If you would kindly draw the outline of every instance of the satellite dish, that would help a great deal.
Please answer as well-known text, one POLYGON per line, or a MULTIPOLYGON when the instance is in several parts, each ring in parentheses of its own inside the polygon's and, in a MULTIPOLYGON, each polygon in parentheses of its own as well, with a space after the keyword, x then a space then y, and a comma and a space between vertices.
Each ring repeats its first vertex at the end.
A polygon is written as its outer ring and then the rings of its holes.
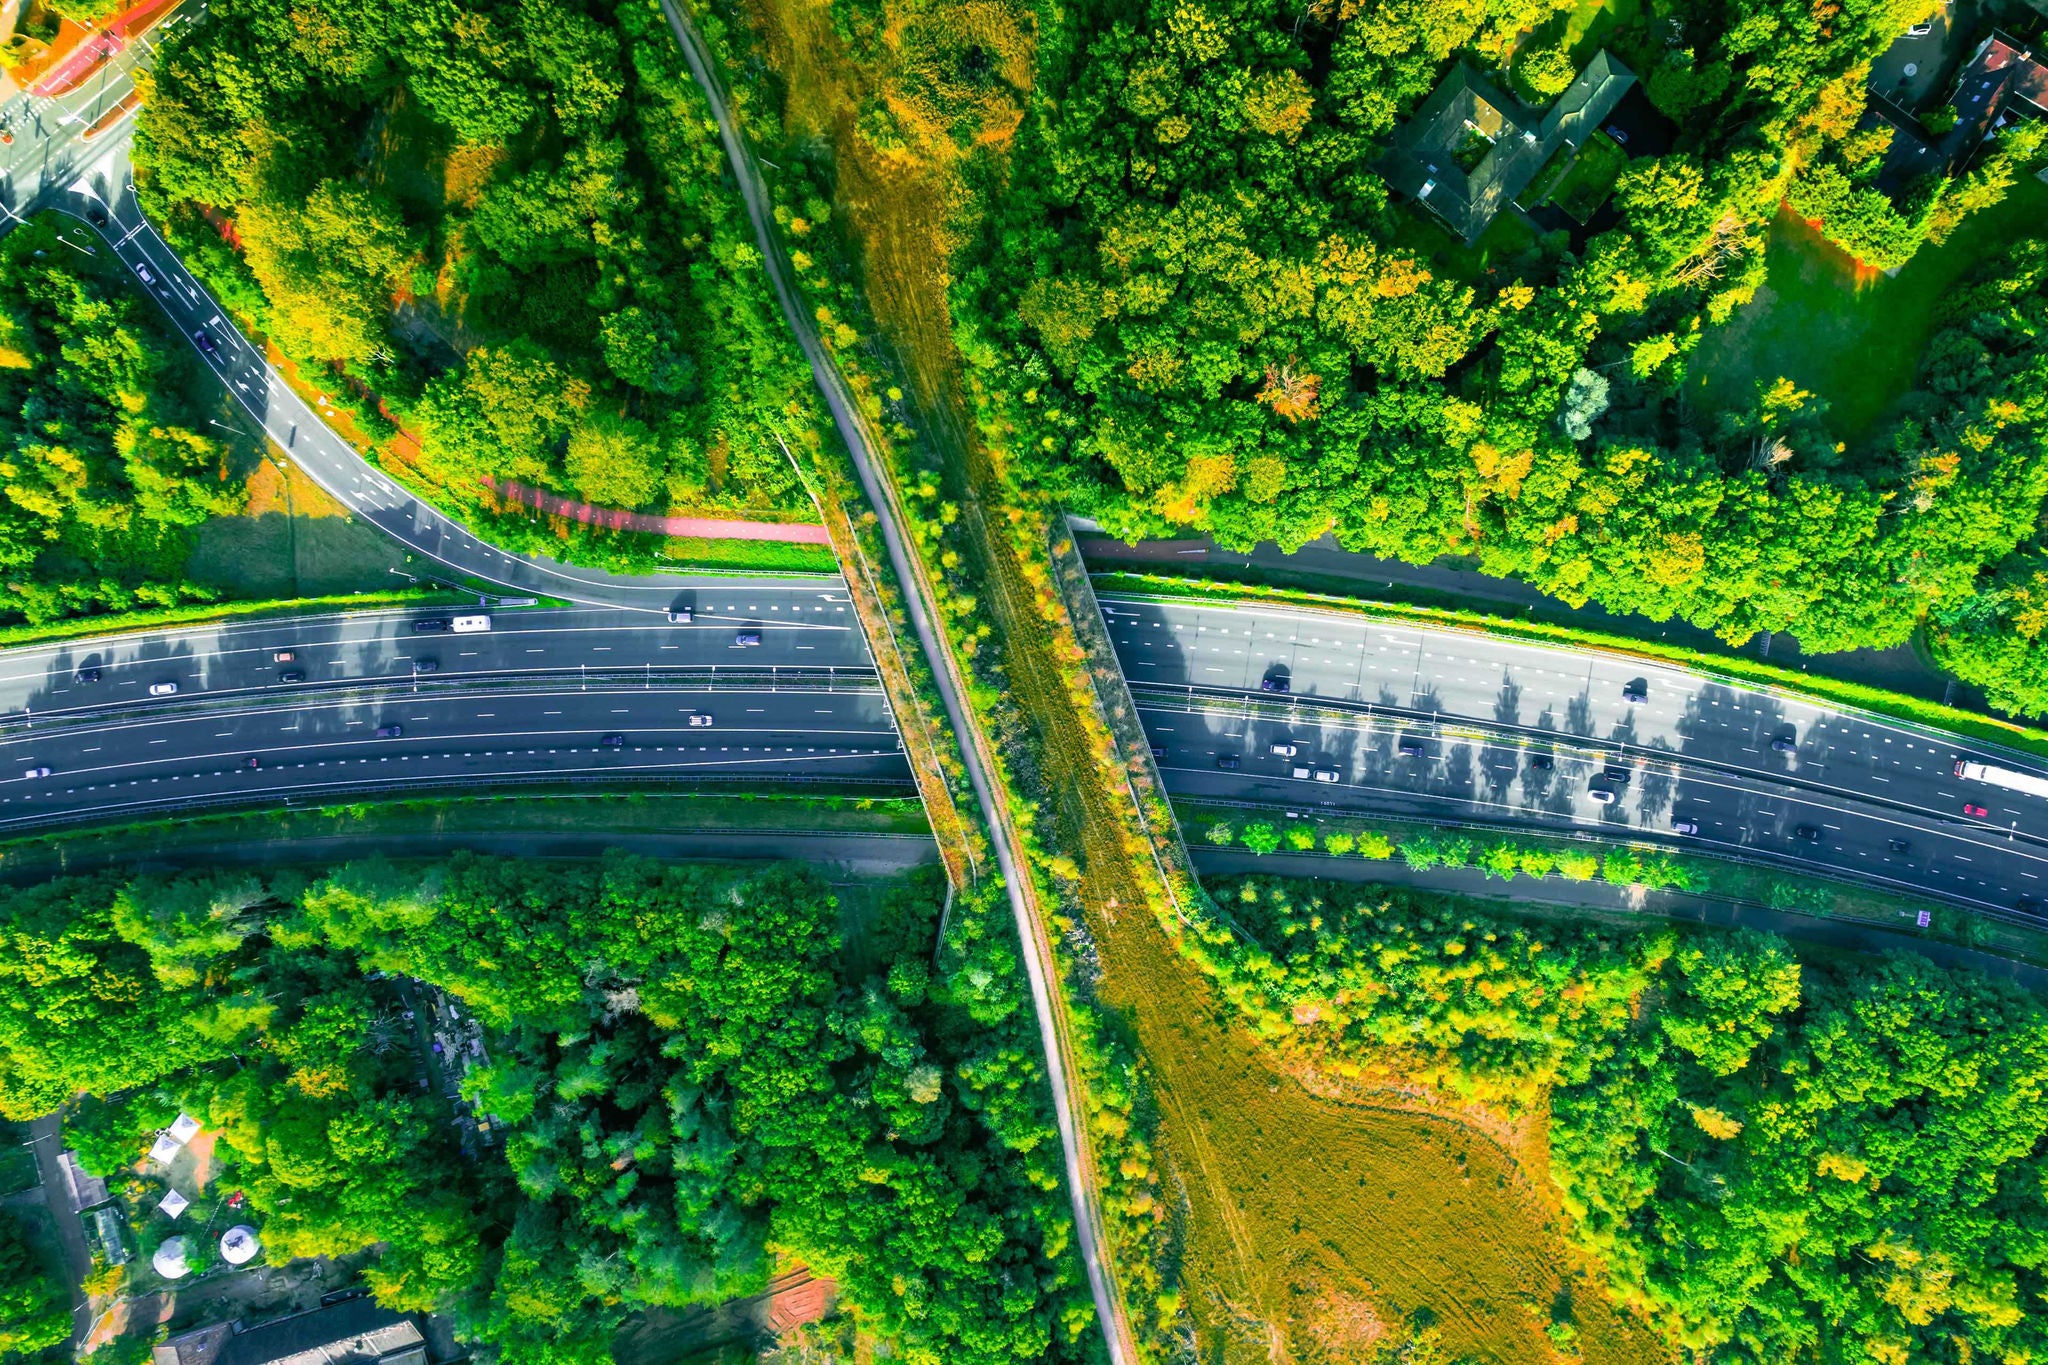
POLYGON ((184 1278, 191 1271, 187 1260, 188 1242, 184 1236, 172 1236, 161 1243, 152 1257, 152 1265, 157 1274, 168 1281, 184 1278))
POLYGON ((220 1253, 228 1264, 237 1266, 245 1264, 256 1256, 262 1248, 255 1229, 247 1225, 238 1225, 229 1229, 222 1237, 220 1243, 220 1253))

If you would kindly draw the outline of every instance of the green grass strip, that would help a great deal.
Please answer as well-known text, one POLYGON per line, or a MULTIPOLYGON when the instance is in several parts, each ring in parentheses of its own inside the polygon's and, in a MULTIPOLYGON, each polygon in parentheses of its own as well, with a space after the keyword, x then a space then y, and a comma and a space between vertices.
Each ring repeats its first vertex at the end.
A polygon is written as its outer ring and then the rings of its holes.
POLYGON ((1715 678, 1758 684, 1811 700, 1851 706, 2048 759, 2048 731, 1879 688, 1787 669, 1759 660, 1708 653, 1682 645, 1533 620, 1520 620, 1471 610, 1422 606, 1235 581, 1222 582, 1126 571, 1106 571, 1092 575, 1099 591, 1239 602, 1256 599, 1342 611, 1361 616, 1479 632, 1536 643, 1569 645, 1677 664, 1715 678))
POLYGON ((264 615, 308 615, 343 610, 466 601, 465 595, 436 590, 413 589, 308 598, 205 603, 166 609, 83 616, 42 623, 0 627, 0 647, 14 647, 264 615))

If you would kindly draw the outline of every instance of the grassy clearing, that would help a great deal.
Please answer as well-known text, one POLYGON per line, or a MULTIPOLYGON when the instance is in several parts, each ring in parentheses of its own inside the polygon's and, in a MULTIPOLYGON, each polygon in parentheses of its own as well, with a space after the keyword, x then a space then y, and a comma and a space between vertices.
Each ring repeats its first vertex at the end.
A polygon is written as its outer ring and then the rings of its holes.
POLYGON ((1943 245, 1926 245, 1893 277, 1862 269, 1788 211, 1782 211, 1771 230, 1767 255, 1769 276, 1753 301, 1705 336, 1689 367, 1686 393, 1701 409, 1746 408, 1754 403, 1758 386, 1785 376, 1828 403, 1828 423, 1839 437, 1852 442, 1866 436, 1911 385, 1943 301, 1963 276, 2048 219, 2048 183, 2024 175, 2004 202, 1968 217, 1943 245))
POLYGON ((1558 644, 1654 659, 1748 685, 1772 688, 1818 702, 1856 707, 1992 745, 2000 745, 2048 759, 2048 730, 1964 711, 1954 707, 1869 686, 1776 667, 1761 660, 1705 652, 1681 645, 1535 620, 1505 617, 1477 611, 1414 605, 1233 581, 1210 581, 1118 571, 1095 575, 1098 591, 1212 599, 1222 601, 1270 600, 1442 627, 1473 630, 1537 643, 1558 644))
POLYGON ((0 839, 0 875, 16 881, 52 875, 72 867, 118 866, 144 859, 186 857, 221 845, 275 844, 278 863, 294 862, 293 847, 301 842, 343 836, 354 838, 575 833, 618 834, 803 832, 821 834, 923 834, 927 829, 920 803, 913 798, 875 797, 852 788, 840 793, 648 792, 576 795, 519 793, 423 799, 363 800, 289 809, 172 817, 114 826, 0 839))
POLYGON ((1629 159, 1628 155, 1606 132, 1596 132, 1580 150, 1570 169, 1551 196, 1558 208, 1577 222, 1585 224, 1608 198, 1629 159))
POLYGON ((662 544, 657 557, 677 567, 746 569, 760 571, 830 574, 839 571, 837 558, 829 547, 797 543, 676 537, 668 537, 662 544))

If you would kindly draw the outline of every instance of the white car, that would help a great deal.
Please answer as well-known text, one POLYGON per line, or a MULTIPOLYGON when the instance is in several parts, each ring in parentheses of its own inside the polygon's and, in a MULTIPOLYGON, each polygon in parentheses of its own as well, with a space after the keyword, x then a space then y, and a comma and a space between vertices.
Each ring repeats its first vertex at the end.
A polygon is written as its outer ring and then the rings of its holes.
POLYGON ((707 713, 693 713, 687 717, 687 725, 692 728, 705 728, 713 726, 714 722, 713 716, 707 713))
POLYGON ((1296 756, 1298 750, 1296 744, 1284 742, 1278 742, 1271 745, 1269 751, 1272 756, 1291 758, 1296 756))
POLYGON ((1322 783, 1337 783, 1340 779, 1340 773, 1335 769, 1319 767, 1314 770, 1314 781, 1322 783))
POLYGON ((174 681, 163 681, 152 684, 148 690, 150 696, 168 696, 177 694, 180 686, 174 681))
POLYGON ((1595 803, 1604 805, 1613 804, 1617 799, 1617 793, 1610 788, 1593 787, 1588 789, 1588 795, 1595 803))
POLYGON ((51 769, 46 766, 38 766, 27 769, 24 774, 25 779, 33 779, 46 778, 51 775, 51 769))

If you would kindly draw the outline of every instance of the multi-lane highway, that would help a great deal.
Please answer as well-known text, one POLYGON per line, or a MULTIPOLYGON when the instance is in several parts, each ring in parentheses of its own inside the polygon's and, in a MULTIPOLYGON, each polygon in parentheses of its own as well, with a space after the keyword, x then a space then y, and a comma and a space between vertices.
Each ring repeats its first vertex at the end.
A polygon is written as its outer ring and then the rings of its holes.
MULTIPOLYGON (((1105 617, 1170 789, 1186 793, 1535 826, 1593 828, 1805 866, 2009 911, 2048 897, 2048 801, 1955 777, 1955 760, 1979 753, 1937 732, 1647 662, 1296 608, 1105 597, 1105 617)), ((2048 772, 2019 756, 1999 755, 2008 766, 2048 772)))
POLYGON ((543 608, 493 612, 490 631, 459 634, 418 625, 451 622, 461 608, 278 618, 93 639, 0 653, 0 828, 109 817, 164 807, 279 800, 294 795, 600 776, 618 782, 714 777, 907 779, 907 769, 861 633, 843 593, 817 584, 693 586, 690 623, 619 609, 543 608))

